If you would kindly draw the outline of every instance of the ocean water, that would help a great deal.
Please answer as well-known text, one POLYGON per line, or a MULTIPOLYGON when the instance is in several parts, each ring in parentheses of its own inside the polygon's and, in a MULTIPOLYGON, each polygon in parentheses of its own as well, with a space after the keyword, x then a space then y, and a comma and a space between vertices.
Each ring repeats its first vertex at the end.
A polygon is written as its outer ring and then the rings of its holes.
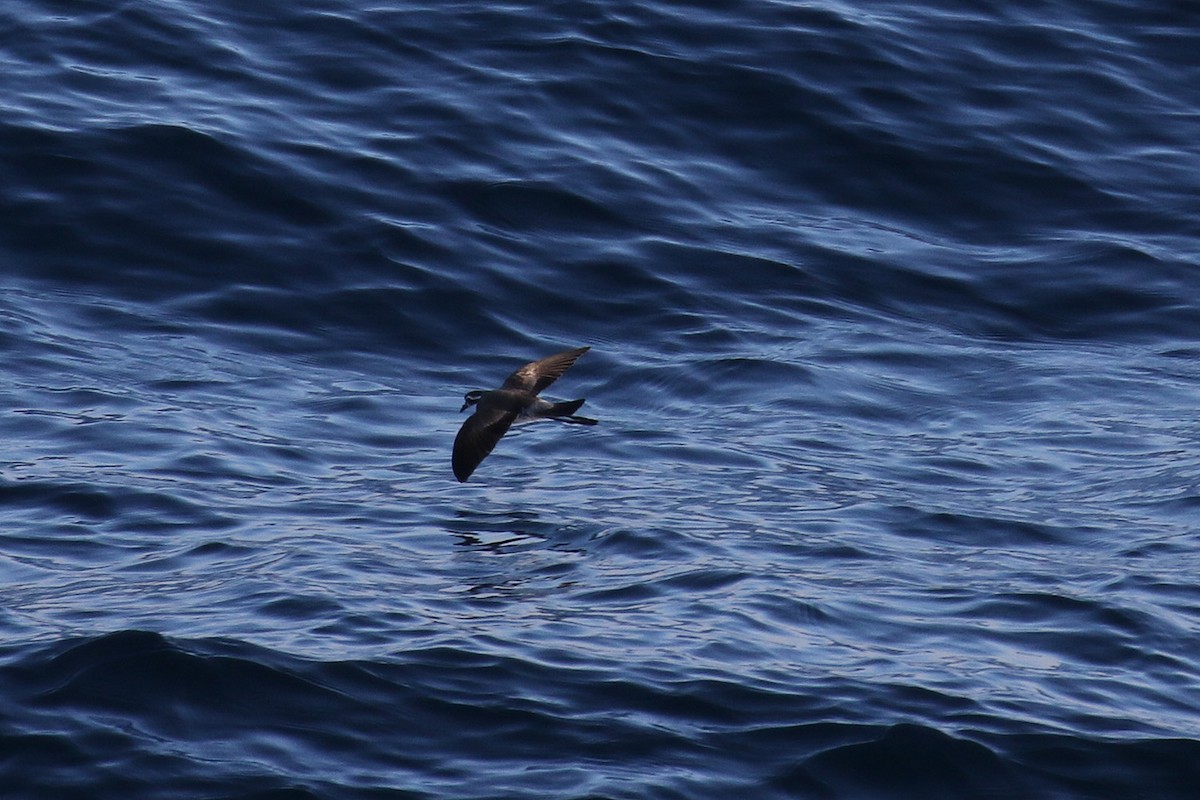
POLYGON ((1200 15, 1189 4, 1150 2, 732 2, 362 3, 345 0, 7 0, 0 12, 0 789, 4 800, 404 798, 1195 798, 1200 781, 1200 173, 1200 15), (465 485, 453 480, 449 457, 464 391, 495 386, 523 362, 585 343, 592 348, 546 395, 584 398, 599 426, 528 425, 512 431, 465 485))

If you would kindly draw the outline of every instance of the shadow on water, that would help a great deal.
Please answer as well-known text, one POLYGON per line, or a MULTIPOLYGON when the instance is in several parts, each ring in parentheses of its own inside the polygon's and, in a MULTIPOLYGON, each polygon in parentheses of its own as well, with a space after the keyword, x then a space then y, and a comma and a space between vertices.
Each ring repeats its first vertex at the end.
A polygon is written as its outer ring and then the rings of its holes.
POLYGON ((538 513, 514 509, 508 511, 484 512, 469 510, 458 510, 454 518, 446 522, 445 529, 457 538, 460 546, 500 551, 519 545, 530 545, 549 540, 554 532, 553 526, 540 521, 538 513))

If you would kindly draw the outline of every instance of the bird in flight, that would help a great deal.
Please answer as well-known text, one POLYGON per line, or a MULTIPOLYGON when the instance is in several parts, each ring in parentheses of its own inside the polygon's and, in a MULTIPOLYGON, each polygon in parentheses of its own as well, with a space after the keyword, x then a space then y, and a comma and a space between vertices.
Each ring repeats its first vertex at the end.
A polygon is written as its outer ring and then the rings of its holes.
POLYGON ((574 415, 586 399, 553 403, 537 396, 563 374, 590 348, 585 346, 566 351, 526 364, 511 374, 500 388, 486 391, 474 390, 466 393, 460 413, 475 405, 475 412, 465 421, 455 439, 452 455, 453 472, 459 482, 465 482, 514 422, 547 419, 576 424, 595 425, 598 420, 574 415))

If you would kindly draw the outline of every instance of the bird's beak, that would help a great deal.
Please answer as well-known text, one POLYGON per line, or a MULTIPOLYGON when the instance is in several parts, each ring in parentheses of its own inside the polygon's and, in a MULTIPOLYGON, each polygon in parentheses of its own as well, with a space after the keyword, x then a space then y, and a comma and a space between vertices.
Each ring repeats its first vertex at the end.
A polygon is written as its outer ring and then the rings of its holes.
POLYGON ((462 407, 460 409, 460 413, 461 413, 467 409, 470 405, 469 403, 464 403, 462 407))

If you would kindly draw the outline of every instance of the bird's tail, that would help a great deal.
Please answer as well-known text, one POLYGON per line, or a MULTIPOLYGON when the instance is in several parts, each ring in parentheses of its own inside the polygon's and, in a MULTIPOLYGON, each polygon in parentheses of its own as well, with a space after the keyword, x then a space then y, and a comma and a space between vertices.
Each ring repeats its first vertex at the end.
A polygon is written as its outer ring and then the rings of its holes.
POLYGON ((577 400, 561 402, 553 405, 548 411, 547 416, 558 421, 566 423, 589 425, 594 425, 599 422, 594 419, 575 415, 574 413, 584 404, 585 400, 581 398, 577 400))

